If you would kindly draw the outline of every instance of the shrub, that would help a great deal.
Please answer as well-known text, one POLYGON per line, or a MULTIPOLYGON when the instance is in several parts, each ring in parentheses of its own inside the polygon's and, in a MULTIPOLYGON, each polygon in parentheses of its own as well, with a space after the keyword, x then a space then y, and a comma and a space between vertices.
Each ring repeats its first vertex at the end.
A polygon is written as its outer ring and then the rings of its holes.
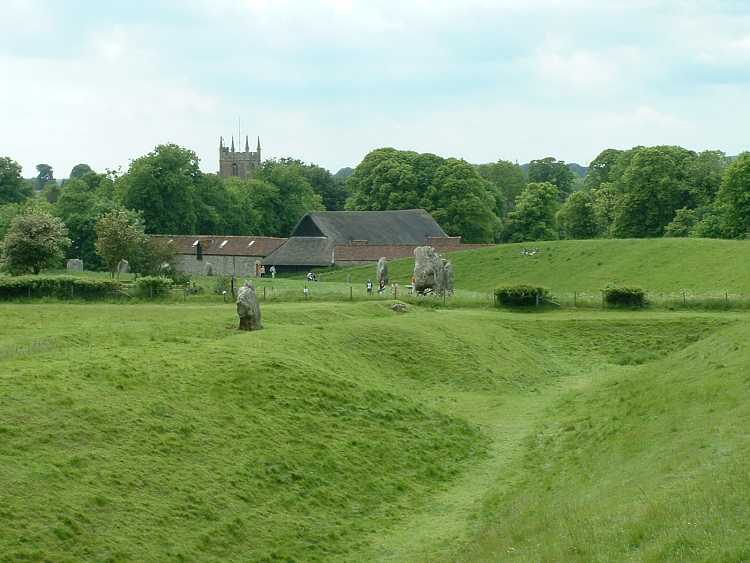
POLYGON ((225 293, 229 293, 231 290, 231 277, 221 276, 215 279, 214 288, 214 293, 221 295, 225 293))
POLYGON ((191 275, 183 272, 179 272, 173 269, 168 273, 167 272, 167 277, 171 278, 174 284, 179 285, 186 285, 190 284, 191 280, 192 280, 191 275))
POLYGON ((159 276, 145 276, 137 279, 135 283, 135 294, 139 296, 153 298, 163 296, 169 293, 173 282, 170 278, 159 276))
POLYGON ((549 302, 549 292, 546 288, 542 287, 526 285, 517 285, 515 286, 505 286, 496 288, 494 293, 496 305, 500 306, 517 307, 540 305, 549 302))
POLYGON ((120 283, 113 280, 106 280, 83 278, 71 276, 62 276, 29 275, 14 277, 0 277, 0 299, 4 300, 30 297, 34 298, 49 297, 64 299, 101 299, 111 296, 117 291, 121 289, 120 283))
POLYGON ((646 295, 643 289, 636 287, 621 287, 609 286, 603 290, 605 304, 608 306, 643 307, 647 305, 646 295))

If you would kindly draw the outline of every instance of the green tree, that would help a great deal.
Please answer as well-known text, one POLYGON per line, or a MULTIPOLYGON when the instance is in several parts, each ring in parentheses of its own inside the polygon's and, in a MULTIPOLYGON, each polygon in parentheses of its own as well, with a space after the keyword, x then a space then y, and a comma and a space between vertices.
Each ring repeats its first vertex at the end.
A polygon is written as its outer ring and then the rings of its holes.
POLYGON ((638 149, 634 154, 617 185, 620 193, 616 206, 612 230, 612 235, 619 238, 636 237, 659 237, 663 235, 664 229, 672 220, 677 209, 683 207, 688 196, 688 187, 685 182, 684 169, 687 151, 673 147, 649 147, 638 149))
POLYGON ((142 222, 137 213, 123 209, 115 209, 103 215, 97 222, 95 228, 97 237, 95 245, 97 252, 102 259, 110 273, 114 277, 120 260, 135 261, 142 246, 147 240, 142 222))
POLYGON ((504 217, 508 212, 514 208, 516 199, 526 186, 526 178, 522 168, 517 164, 502 160, 499 160, 495 163, 481 164, 477 166, 477 170, 480 176, 492 184, 496 202, 495 214, 499 217, 504 217))
POLYGON ((692 199, 692 204, 698 207, 706 207, 713 204, 719 191, 724 174, 731 161, 723 152, 717 150, 700 152, 688 165, 687 173, 692 199))
POLYGON ((31 188, 21 175, 22 169, 20 165, 15 161, 7 157, 0 157, 0 205, 11 203, 20 203, 32 196, 32 192, 31 188))
POLYGON ((572 239, 587 239, 594 238, 598 235, 600 230, 596 214, 594 196, 588 191, 578 191, 570 195, 557 214, 557 222, 565 238, 572 239))
POLYGON ((109 189, 111 180, 104 175, 90 172, 67 182, 55 207, 55 212, 65 223, 69 230, 69 235, 73 242, 68 252, 69 257, 82 259, 87 269, 100 269, 104 265, 96 250, 96 223, 101 216, 116 207, 115 202, 110 198, 109 189))
POLYGON ((53 168, 48 164, 43 164, 43 163, 36 166, 37 173, 36 180, 36 189, 39 191, 43 190, 44 186, 48 183, 54 181, 53 168))
POLYGON ((504 240, 512 242, 519 242, 541 240, 553 240, 557 238, 557 233, 555 227, 555 216, 559 206, 559 190, 557 186, 547 182, 542 183, 529 183, 519 197, 517 201, 515 210, 509 213, 504 230, 504 240))
POLYGON ((278 222, 274 228, 273 236, 288 236, 295 225, 307 212, 323 210, 324 208, 320 196, 314 192, 311 185, 303 175, 299 169, 293 166, 279 166, 271 164, 267 167, 263 166, 256 177, 260 180, 273 185, 278 191, 278 197, 274 203, 275 210, 274 214, 278 222))
POLYGON ((133 161, 130 166, 127 173, 120 178, 123 205, 127 208, 141 211, 146 230, 151 233, 172 234, 179 233, 190 234, 195 233, 198 222, 196 199, 196 192, 203 175, 199 169, 199 159, 193 151, 173 144, 158 145, 154 151, 133 161))
POLYGON ((690 236, 698 221, 698 215, 695 209, 684 208, 678 209, 672 221, 665 227, 664 234, 665 237, 678 237, 682 238, 690 236))
POLYGON ((61 193, 61 189, 57 182, 58 181, 51 181, 46 184, 43 189, 43 196, 49 203, 53 204, 57 202, 59 198, 61 193))
POLYGON ((63 258, 65 250, 69 247, 71 242, 67 235, 67 229, 61 220, 47 213, 34 214, 30 213, 25 213, 14 218, 11 222, 10 227, 3 241, 2 258, 4 268, 14 275, 29 273, 38 274, 42 269, 59 265, 63 258))
POLYGON ((17 203, 8 203, 0 206, 0 240, 4 239, 10 227, 12 220, 17 216, 21 214, 23 209, 21 204, 17 203))
POLYGON ((401 151, 391 148, 382 148, 371 151, 356 168, 354 173, 348 180, 347 184, 351 195, 347 203, 347 208, 353 210, 382 210, 411 209, 419 207, 425 191, 430 184, 442 160, 432 155, 421 160, 419 177, 414 165, 419 154, 409 151, 401 151))
POLYGON ((307 163, 300 160, 289 157, 281 159, 265 161, 263 167, 266 172, 275 167, 289 167, 294 169, 300 173, 309 183, 315 193, 319 195, 326 210, 342 210, 344 208, 348 194, 345 181, 336 178, 327 170, 317 165, 311 163, 307 163))
POLYGON ((493 242, 500 229, 500 221, 493 211, 496 207, 490 184, 480 177, 474 167, 462 160, 447 159, 437 171, 431 187, 427 191, 424 197, 422 206, 430 211, 433 217, 449 235, 461 235, 466 242, 484 243, 493 242))
POLYGON ((176 251, 174 245, 163 239, 146 236, 142 239, 135 252, 132 254, 130 263, 131 271, 146 275, 158 276, 164 274, 164 266, 166 265, 168 270, 173 270, 176 251))
POLYGON ((92 168, 87 164, 81 163, 74 166, 71 170, 69 177, 70 180, 80 178, 88 174, 93 172, 92 168))
POLYGON ((614 218, 619 195, 613 184, 609 183, 603 183, 597 188, 591 191, 593 202, 593 208, 598 228, 598 232, 605 236, 609 236, 614 218))
POLYGON ((730 238, 745 238, 750 231, 750 152, 745 152, 738 156, 736 160, 729 165, 723 178, 717 200, 723 225, 724 234, 730 238))
POLYGON ((584 187, 589 190, 597 189, 601 185, 605 183, 613 183, 617 178, 617 166, 623 155, 623 151, 615 149, 604 149, 589 165, 588 172, 584 181, 584 187))
POLYGON ((528 168, 528 178, 529 182, 538 183, 548 182, 557 186, 560 201, 564 201, 572 191, 576 175, 572 172, 564 161, 559 161, 552 157, 545 158, 531 161, 528 168))

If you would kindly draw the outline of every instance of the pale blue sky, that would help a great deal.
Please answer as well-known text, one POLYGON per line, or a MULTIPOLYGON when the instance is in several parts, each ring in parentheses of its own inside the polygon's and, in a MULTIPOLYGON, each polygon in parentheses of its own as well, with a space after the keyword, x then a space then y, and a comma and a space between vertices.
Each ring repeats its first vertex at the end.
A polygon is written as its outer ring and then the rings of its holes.
POLYGON ((34 164, 48 161, 62 178, 76 162, 87 162, 97 169, 120 166, 166 141, 196 149, 205 171, 217 170, 218 137, 236 134, 238 116, 245 135, 261 136, 266 156, 294 156, 332 169, 357 164, 371 148, 391 146, 485 162, 502 158, 522 162, 549 155, 586 165, 602 148, 669 143, 696 149, 717 148, 733 154, 750 148, 750 2, 735 0, 630 0, 626 1, 554 0, 198 0, 105 2, 89 0, 4 0, 0 22, 0 155, 8 155, 23 163, 26 175, 33 175, 34 164))

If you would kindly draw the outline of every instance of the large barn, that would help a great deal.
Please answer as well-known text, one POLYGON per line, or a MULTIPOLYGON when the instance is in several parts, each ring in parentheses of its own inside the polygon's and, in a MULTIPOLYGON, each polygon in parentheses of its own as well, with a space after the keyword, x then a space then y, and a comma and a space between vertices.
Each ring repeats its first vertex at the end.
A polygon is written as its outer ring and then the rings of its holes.
POLYGON ((392 259, 412 256, 416 246, 429 245, 440 251, 449 251, 473 248, 478 245, 463 245, 460 237, 449 237, 427 211, 422 209, 390 211, 332 211, 308 213, 299 222, 288 239, 274 251, 263 259, 263 264, 276 267, 277 271, 291 271, 333 266, 357 265, 376 261, 381 257, 392 259))
POLYGON ((176 253, 175 266, 178 271, 194 274, 249 276, 255 275, 260 265, 275 266, 278 272, 307 270, 333 266, 358 265, 375 262, 381 257, 392 259, 411 257, 416 246, 430 245, 440 252, 470 249, 487 245, 463 244, 460 237, 449 237, 426 210, 417 209, 393 211, 332 211, 308 213, 298 222, 289 239, 256 236, 190 235, 162 235, 158 237, 175 246, 176 253))

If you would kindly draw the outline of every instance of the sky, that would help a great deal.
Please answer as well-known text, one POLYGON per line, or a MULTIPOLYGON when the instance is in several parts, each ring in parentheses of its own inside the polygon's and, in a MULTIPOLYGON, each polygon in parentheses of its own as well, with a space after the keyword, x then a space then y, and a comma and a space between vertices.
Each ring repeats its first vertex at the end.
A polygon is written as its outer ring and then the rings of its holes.
POLYGON ((291 156, 335 170, 358 164, 371 149, 386 146, 461 158, 477 163, 503 159, 521 162, 548 156, 585 165, 606 147, 627 148, 637 145, 678 144, 694 150, 719 149, 733 155, 750 147, 750 0, 136 0, 109 2, 88 0, 3 0, 0 10, 0 156, 9 156, 23 165, 25 177, 34 176, 36 163, 51 163, 58 178, 66 177, 73 165, 83 161, 99 171, 128 167, 131 160, 171 141, 197 152, 204 172, 217 171, 219 136, 261 136, 264 158, 291 156))

